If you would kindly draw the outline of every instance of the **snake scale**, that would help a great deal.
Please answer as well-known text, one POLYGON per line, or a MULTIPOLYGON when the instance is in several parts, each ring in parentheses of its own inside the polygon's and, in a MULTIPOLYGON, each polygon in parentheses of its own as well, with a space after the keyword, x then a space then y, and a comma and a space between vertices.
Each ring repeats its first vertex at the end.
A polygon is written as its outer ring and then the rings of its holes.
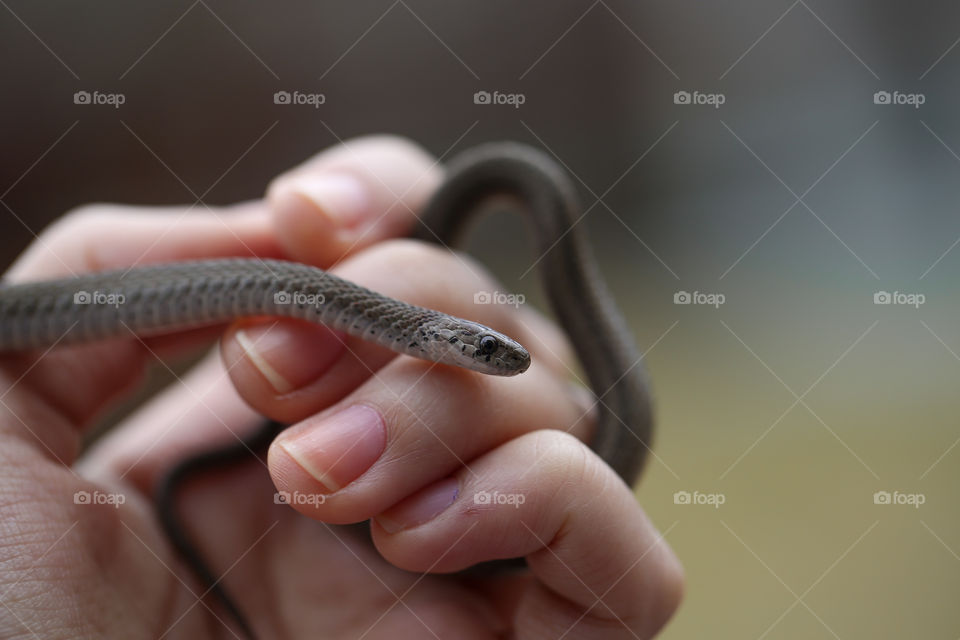
MULTIPOLYGON (((530 354, 514 340, 481 324, 391 299, 313 267, 284 261, 239 258, 165 264, 89 274, 57 280, 0 286, 0 351, 17 351, 133 334, 147 336, 226 322, 240 317, 274 315, 315 321, 403 354, 494 375, 518 375, 530 365, 530 354)), ((648 386, 642 360, 577 225, 582 215, 575 190, 563 169, 541 151, 517 143, 490 143, 464 151, 449 163, 447 177, 422 213, 413 237, 448 246, 455 244, 472 217, 494 198, 508 198, 527 216, 541 259, 539 267, 552 310, 571 341, 597 400, 598 416, 590 447, 630 485, 639 477, 651 442, 652 422, 648 386)), ((267 423, 247 439, 188 458, 170 470, 157 489, 158 516, 173 544, 210 593, 216 596, 248 637, 254 635, 247 620, 198 552, 176 512, 176 492, 189 477, 241 461, 265 447, 283 425, 267 423)))

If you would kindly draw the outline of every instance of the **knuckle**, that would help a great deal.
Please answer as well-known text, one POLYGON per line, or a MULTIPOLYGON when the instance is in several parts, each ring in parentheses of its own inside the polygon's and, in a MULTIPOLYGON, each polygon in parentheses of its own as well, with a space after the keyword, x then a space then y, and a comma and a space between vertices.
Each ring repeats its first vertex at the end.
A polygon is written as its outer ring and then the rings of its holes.
POLYGON ((542 458, 544 466, 544 473, 555 478, 559 485, 567 483, 583 484, 596 474, 596 456, 592 455, 586 445, 574 436, 564 431, 549 429, 545 429, 533 433, 534 441, 534 450, 538 460, 542 458))
POLYGON ((612 471, 586 444, 567 432, 554 430, 542 430, 534 434, 536 438, 535 444, 534 459, 541 460, 540 465, 538 485, 543 487, 548 497, 546 511, 558 510, 565 511, 585 500, 592 500, 610 490, 616 478, 612 471))

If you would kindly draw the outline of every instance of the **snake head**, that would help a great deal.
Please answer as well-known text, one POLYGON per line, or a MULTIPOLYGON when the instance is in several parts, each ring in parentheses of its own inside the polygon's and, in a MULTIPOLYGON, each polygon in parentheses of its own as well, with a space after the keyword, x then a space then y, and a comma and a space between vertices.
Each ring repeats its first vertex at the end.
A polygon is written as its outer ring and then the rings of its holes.
POLYGON ((481 324, 458 319, 440 332, 440 339, 446 341, 447 358, 461 367, 491 375, 510 376, 522 373, 528 369, 531 360, 529 352, 519 343, 505 335, 481 324))

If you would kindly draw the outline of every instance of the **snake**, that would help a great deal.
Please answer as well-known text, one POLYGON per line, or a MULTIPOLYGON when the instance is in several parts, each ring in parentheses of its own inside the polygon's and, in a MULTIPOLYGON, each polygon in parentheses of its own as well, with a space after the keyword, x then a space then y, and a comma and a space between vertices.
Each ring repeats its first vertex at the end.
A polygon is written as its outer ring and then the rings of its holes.
MULTIPOLYGON (((281 316, 315 322, 407 356, 490 375, 509 376, 521 374, 531 365, 531 355, 519 342, 483 324, 406 303, 372 291, 319 268, 293 262, 244 257, 177 262, 90 273, 53 280, 0 285, 0 352, 24 351, 126 336, 147 337, 226 323, 247 316, 281 316)), ((643 469, 651 443, 653 425, 649 382, 643 360, 598 268, 580 225, 583 214, 575 187, 565 169, 547 153, 521 143, 496 141, 462 151, 447 163, 446 176, 421 213, 411 235, 418 240, 455 247, 476 214, 500 202, 524 214, 540 257, 537 265, 552 312, 570 340, 596 402, 595 425, 588 444, 627 484, 634 485, 643 469)), ((176 496, 189 478, 240 462, 266 447, 284 425, 267 421, 252 434, 227 445, 195 454, 175 464, 159 481, 155 500, 158 518, 177 553, 248 638, 255 637, 249 622, 204 559, 177 514, 176 496)))

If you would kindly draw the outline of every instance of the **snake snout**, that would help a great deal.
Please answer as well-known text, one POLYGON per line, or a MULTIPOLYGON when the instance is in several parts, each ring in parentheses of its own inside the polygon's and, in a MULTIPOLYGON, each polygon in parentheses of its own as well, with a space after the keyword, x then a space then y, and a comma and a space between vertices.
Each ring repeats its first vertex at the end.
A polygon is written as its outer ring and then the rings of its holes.
POLYGON ((520 345, 518 343, 515 348, 511 350, 510 358, 511 367, 517 375, 524 372, 529 368, 531 361, 531 357, 528 351, 520 345))

